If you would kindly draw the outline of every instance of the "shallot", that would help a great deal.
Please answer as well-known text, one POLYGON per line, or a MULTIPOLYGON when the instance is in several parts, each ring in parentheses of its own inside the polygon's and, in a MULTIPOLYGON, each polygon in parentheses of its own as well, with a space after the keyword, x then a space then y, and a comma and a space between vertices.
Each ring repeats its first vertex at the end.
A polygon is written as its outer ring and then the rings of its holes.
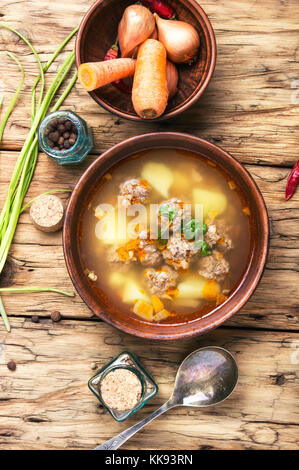
POLYGON ((118 35, 121 52, 121 57, 124 58, 131 57, 136 47, 142 43, 151 36, 155 28, 155 21, 151 12, 142 5, 134 4, 127 7, 119 24, 118 31, 118 35))
POLYGON ((170 20, 165 20, 161 18, 155 13, 154 16, 155 17, 158 30, 158 36, 159 40, 164 46, 167 52, 168 57, 172 62, 179 63, 183 63, 191 61, 196 55, 198 51, 200 43, 200 39, 198 33, 194 27, 188 23, 182 21, 170 20))
POLYGON ((170 99, 175 95, 177 91, 178 79, 178 72, 176 67, 172 62, 168 61, 167 62, 167 66, 166 70, 167 76, 168 89, 169 99, 170 99))

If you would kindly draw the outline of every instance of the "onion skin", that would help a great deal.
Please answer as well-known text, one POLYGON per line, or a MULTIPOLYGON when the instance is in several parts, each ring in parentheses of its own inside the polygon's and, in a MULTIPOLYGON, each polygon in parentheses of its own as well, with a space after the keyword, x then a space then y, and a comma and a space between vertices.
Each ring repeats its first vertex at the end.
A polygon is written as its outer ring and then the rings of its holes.
POLYGON ((155 28, 155 21, 151 12, 142 5, 134 4, 127 7, 119 24, 118 33, 119 44, 121 51, 121 57, 124 58, 131 57, 132 53, 134 52, 135 48, 151 36, 155 28))
POLYGON ((158 31, 156 25, 155 26, 155 27, 151 35, 150 37, 149 35, 149 39, 153 39, 158 40, 158 31))
MULTIPOLYGON (((149 37, 148 39, 153 39, 158 40, 158 33, 156 25, 152 33, 149 37)), ((140 46, 141 45, 137 46, 134 50, 131 55, 131 58, 135 59, 137 58, 138 50, 140 46)))
POLYGON ((179 76, 178 77, 178 72, 176 66, 172 63, 173 62, 167 61, 167 69, 166 67, 167 80, 168 88, 169 100, 176 94, 178 90, 177 88, 179 76))
POLYGON ((186 22, 173 20, 165 20, 161 18, 155 13, 154 16, 157 24, 159 41, 163 44, 167 52, 168 58, 175 63, 184 63, 189 62, 197 55, 200 44, 200 38, 195 28, 186 22))

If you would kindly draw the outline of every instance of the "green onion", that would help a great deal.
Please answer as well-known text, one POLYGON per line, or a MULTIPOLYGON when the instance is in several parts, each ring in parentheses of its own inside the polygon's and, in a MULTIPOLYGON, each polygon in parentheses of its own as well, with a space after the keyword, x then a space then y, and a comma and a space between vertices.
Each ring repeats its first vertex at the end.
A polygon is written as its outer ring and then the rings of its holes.
MULTIPOLYGON (((73 51, 68 55, 45 94, 45 78, 44 74, 64 47, 77 32, 77 28, 66 38, 54 53, 44 68, 35 49, 29 41, 18 31, 6 25, 0 23, 0 28, 2 27, 18 35, 28 46, 36 58, 39 68, 39 74, 36 79, 32 89, 31 106, 31 128, 27 136, 15 166, 8 190, 6 199, 0 215, 0 275, 3 270, 14 235, 20 214, 32 201, 27 204, 22 208, 23 201, 25 197, 33 175, 37 161, 38 155, 38 143, 37 130, 40 123, 47 113, 57 92, 60 88, 72 66, 75 60, 75 56, 73 51), (38 100, 36 105, 36 87, 41 80, 41 85, 38 100)), ((54 289, 34 287, 17 289, 12 288, 6 289, 0 289, 0 293, 13 292, 57 292, 62 294, 71 296, 73 295, 54 289)), ((77 72, 76 72, 62 95, 51 109, 51 111, 56 111, 64 101, 74 85, 77 79, 77 72)), ((9 106, 8 111, 4 117, 0 129, 0 141, 8 118, 16 102, 20 89, 20 84, 9 106)), ((2 302, 0 298, 0 312, 8 331, 10 329, 8 320, 2 302)), ((19 65, 24 81, 23 68, 17 59, 10 53, 8 53, 19 65)))
POLYGON ((23 67, 17 58, 13 53, 6 51, 5 51, 7 55, 13 59, 19 67, 20 70, 22 75, 21 81, 10 102, 8 108, 0 125, 0 142, 1 142, 3 134, 5 127, 10 115, 13 110, 20 93, 21 90, 23 86, 25 77, 24 69, 23 67))
POLYGON ((30 205, 36 200, 41 197, 45 195, 52 194, 59 192, 72 192, 72 190, 66 189, 63 189, 59 190, 51 190, 43 193, 39 195, 31 200, 25 205, 22 208, 20 212, 20 214, 24 212, 27 208, 30 205))
POLYGON ((211 255, 212 251, 211 247, 210 246, 206 241, 202 241, 201 243, 196 246, 200 247, 199 256, 203 257, 211 255))
POLYGON ((189 240, 196 239, 194 240, 199 241, 202 236, 206 234, 207 230, 207 225, 203 222, 197 219, 192 219, 187 222, 182 223, 182 229, 184 234, 187 238, 189 240))
POLYGON ((4 323, 8 332, 10 332, 11 329, 9 321, 5 311, 3 303, 1 297, 0 298, 0 312, 4 323))
POLYGON ((27 288, 0 288, 0 293, 28 293, 45 292, 49 292, 58 293, 69 297, 73 297, 76 295, 75 294, 52 288, 44 287, 29 287, 27 288))
POLYGON ((178 209, 174 206, 172 206, 166 203, 167 204, 162 205, 159 210, 159 213, 169 219, 169 221, 173 221, 176 216, 178 216, 178 209))

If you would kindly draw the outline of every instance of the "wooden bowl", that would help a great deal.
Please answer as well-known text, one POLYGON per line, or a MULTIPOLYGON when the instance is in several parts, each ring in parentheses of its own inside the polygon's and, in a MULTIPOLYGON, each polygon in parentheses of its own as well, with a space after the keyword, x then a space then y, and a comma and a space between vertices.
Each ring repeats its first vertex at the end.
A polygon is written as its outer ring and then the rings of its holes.
MULTIPOLYGON (((216 53, 216 46, 214 32, 207 16, 195 0, 168 0, 175 10, 178 18, 191 24, 196 28, 199 34, 201 43, 199 55, 193 65, 178 65, 179 79, 178 92, 170 101, 163 115, 155 121, 168 119, 177 115, 188 108, 199 99, 210 81, 215 67, 216 53)), ((77 67, 84 62, 102 61, 108 49, 115 43, 119 23, 126 7, 135 2, 128 0, 98 0, 88 11, 82 20, 77 37, 76 46, 76 61, 77 67)), ((99 104, 111 112, 121 117, 136 121, 143 121, 135 112, 132 103, 131 95, 119 90, 112 85, 108 85, 90 93, 91 97, 99 104)))
POLYGON ((269 228, 267 212, 263 198, 254 181, 244 167, 224 150, 206 141, 190 135, 177 133, 154 133, 131 138, 113 147, 102 155, 86 170, 73 191, 66 213, 63 236, 63 242, 66 264, 71 278, 76 289, 89 308, 99 317, 108 323, 127 333, 148 339, 171 340, 195 336, 206 332, 218 326, 239 310, 250 297, 257 285, 262 275, 266 261, 268 248, 269 228), (89 196, 106 172, 115 164, 137 153, 156 148, 171 148, 189 151, 202 156, 214 162, 240 186, 249 202, 251 214, 251 254, 247 269, 239 285, 226 302, 217 307, 207 316, 188 323, 166 324, 160 324, 147 323, 136 317, 131 317, 110 307, 104 293, 99 293, 99 289, 94 287, 89 283, 80 260, 79 249, 79 223, 89 201, 89 196))

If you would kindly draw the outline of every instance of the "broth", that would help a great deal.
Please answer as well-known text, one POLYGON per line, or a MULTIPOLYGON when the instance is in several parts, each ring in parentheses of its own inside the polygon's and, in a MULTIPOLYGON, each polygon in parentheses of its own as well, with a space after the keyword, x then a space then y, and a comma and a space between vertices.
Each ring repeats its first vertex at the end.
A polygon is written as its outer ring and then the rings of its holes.
POLYGON ((243 193, 234 181, 212 162, 190 152, 160 149, 138 154, 115 165, 102 179, 98 187, 94 188, 80 222, 80 256, 88 281, 96 291, 100 292, 108 305, 140 320, 161 323, 177 323, 190 321, 208 314, 227 299, 240 283, 249 261, 251 239, 250 230, 250 209, 243 193), (127 217, 131 232, 125 236, 112 230, 113 224, 104 204, 116 207, 121 190, 120 207, 130 209, 132 203, 136 209, 143 204, 143 216, 137 220, 132 214, 127 217), (150 204, 155 204, 159 222, 158 241, 149 231, 150 204), (203 208, 203 224, 194 214, 195 204, 201 204, 203 208), (192 222, 181 213, 186 204, 190 204, 192 222), (193 232, 197 234, 197 226, 203 230, 203 239, 192 239, 193 232), (164 232, 169 224, 169 238, 164 232))

